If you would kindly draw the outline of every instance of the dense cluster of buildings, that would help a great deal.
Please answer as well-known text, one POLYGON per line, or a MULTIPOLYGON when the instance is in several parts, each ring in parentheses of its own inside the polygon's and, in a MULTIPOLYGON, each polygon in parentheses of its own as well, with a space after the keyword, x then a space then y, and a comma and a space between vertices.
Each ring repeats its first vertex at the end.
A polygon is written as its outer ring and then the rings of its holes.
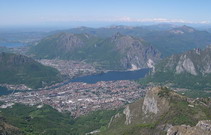
POLYGON ((46 59, 42 59, 38 61, 44 65, 53 67, 57 69, 62 75, 66 75, 69 79, 70 78, 86 75, 89 75, 95 73, 97 73, 96 69, 95 68, 95 67, 90 64, 88 64, 84 62, 75 61, 71 60, 67 60, 51 59, 53 60, 46 59))
POLYGON ((41 105, 46 104, 51 106, 59 111, 63 112, 67 111, 71 113, 75 117, 86 114, 91 111, 102 109, 112 109, 121 107, 127 103, 133 102, 139 98, 144 96, 146 91, 146 90, 140 87, 142 86, 133 81, 123 80, 125 81, 110 81, 106 82, 102 81, 94 84, 90 84, 79 82, 65 84, 62 86, 53 89, 23 92, 19 92, 4 96, 0 97, 0 101, 6 102, 6 104, 17 103, 21 103, 31 105, 38 105, 39 108, 41 105))

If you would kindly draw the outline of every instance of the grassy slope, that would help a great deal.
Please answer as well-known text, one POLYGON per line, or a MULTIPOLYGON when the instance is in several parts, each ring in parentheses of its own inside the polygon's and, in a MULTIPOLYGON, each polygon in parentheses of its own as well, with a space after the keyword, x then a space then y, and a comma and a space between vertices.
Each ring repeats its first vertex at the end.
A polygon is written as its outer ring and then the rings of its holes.
POLYGON ((31 135, 45 134, 46 135, 75 135, 79 134, 81 135, 94 130, 99 129, 105 129, 105 128, 109 121, 112 115, 113 115, 118 112, 117 111, 111 110, 105 110, 93 112, 85 116, 82 116, 78 118, 74 119, 71 117, 69 113, 61 113, 47 105, 39 109, 34 106, 29 106, 18 104, 17 104, 11 108, 4 109, 0 109, 1 110, 0 114, 5 118, 6 118, 7 122, 17 127, 21 130, 26 134, 31 135))

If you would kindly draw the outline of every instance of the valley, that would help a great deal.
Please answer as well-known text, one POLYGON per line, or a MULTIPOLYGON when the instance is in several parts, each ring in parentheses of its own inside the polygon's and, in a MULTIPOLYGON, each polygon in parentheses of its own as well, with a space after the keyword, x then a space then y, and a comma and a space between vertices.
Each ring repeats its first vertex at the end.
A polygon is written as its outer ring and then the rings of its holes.
POLYGON ((14 47, 0 47, 0 90, 1 94, 0 99, 0 116, 7 118, 5 122, 17 128, 17 132, 21 131, 25 134, 39 134, 43 132, 50 134, 69 134, 69 132, 75 134, 83 134, 95 132, 100 135, 109 134, 137 134, 140 132, 154 134, 157 132, 160 134, 175 133, 175 129, 183 129, 179 126, 183 124, 197 128, 197 131, 206 132, 201 130, 197 123, 206 123, 210 118, 210 60, 210 33, 186 26, 158 25, 154 26, 133 27, 121 26, 115 26, 107 28, 75 28, 68 30, 56 31, 43 34, 34 37, 33 34, 25 39, 29 41, 26 46, 14 47), (49 123, 54 127, 39 126, 41 118, 49 123), (19 113, 17 112, 22 108, 28 111, 19 113), (16 112, 18 117, 13 113, 9 113, 11 109, 16 112), (65 127, 65 130, 60 130, 61 126, 65 127), (200 36, 200 40, 194 38, 200 36), (171 121, 169 117, 175 117, 171 121), (95 116, 98 119, 92 120, 95 116), (181 115, 177 110, 181 110, 181 115), (193 112, 194 116, 189 115, 193 112))
POLYGON ((171 0, 167 1, 161 0, 0 0, 0 121, 0 135, 211 135, 211 13, 211 0, 171 0))

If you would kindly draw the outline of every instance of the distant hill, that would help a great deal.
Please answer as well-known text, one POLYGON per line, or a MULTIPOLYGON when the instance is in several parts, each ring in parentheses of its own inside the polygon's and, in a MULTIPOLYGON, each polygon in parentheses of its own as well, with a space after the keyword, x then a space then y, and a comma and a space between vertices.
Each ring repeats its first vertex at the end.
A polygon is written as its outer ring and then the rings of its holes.
POLYGON ((187 51, 196 48, 200 48, 202 49, 211 44, 211 33, 209 33, 206 31, 200 31, 195 29, 191 27, 185 26, 180 26, 182 27, 178 27, 165 31, 155 31, 145 35, 143 38, 144 39, 150 43, 151 45, 157 49, 162 53, 163 57, 169 56, 187 51))
POLYGON ((144 39, 144 40, 149 43, 154 47, 152 48, 158 49, 161 53, 163 57, 172 56, 170 55, 181 53, 195 48, 199 48, 204 49, 207 45, 211 44, 211 33, 204 31, 198 30, 188 26, 184 25, 185 26, 180 26, 169 24, 159 24, 157 25, 153 25, 136 27, 128 26, 115 26, 100 28, 94 28, 84 27, 74 28, 67 30, 52 32, 51 34, 60 32, 64 32, 78 34, 82 34, 86 33, 89 34, 97 36, 95 37, 107 38, 111 37, 116 33, 120 33, 124 35, 127 35, 144 39))
POLYGON ((161 31, 170 30, 170 29, 175 27, 174 25, 170 24, 158 24, 158 25, 140 26, 132 26, 116 25, 108 27, 95 28, 85 27, 81 27, 69 29, 68 30, 56 31, 55 31, 51 33, 64 32, 78 34, 83 34, 85 33, 95 35, 95 36, 104 38, 107 37, 107 38, 112 36, 117 33, 121 33, 125 35, 128 35, 137 37, 141 37, 153 31, 161 31))
POLYGON ((180 87, 194 89, 205 89, 209 90, 211 87, 211 48, 210 46, 203 50, 199 49, 194 49, 194 50, 183 53, 182 54, 174 55, 163 60, 158 64, 155 67, 155 72, 151 74, 148 78, 142 80, 142 81, 158 83, 165 84, 170 84, 175 87, 180 87))
POLYGON ((2 52, 1 54, 0 52, 0 83, 5 84, 24 84, 32 88, 39 88, 56 82, 61 80, 61 78, 59 76, 59 72, 55 69, 50 67, 44 66, 41 64, 37 62, 32 59, 22 55, 7 53, 2 52))
POLYGON ((180 95, 170 90, 165 87, 155 87, 149 90, 148 90, 146 95, 144 99, 141 99, 131 104, 127 105, 123 111, 117 114, 112 117, 108 126, 108 129, 99 134, 106 135, 136 135, 140 134, 147 135, 175 135, 179 134, 184 135, 207 135, 211 134, 210 128, 211 124, 210 118, 211 118, 211 98, 197 99, 191 99, 180 95))
POLYGON ((131 69, 146 68, 150 66, 156 62, 160 59, 160 55, 159 51, 155 49, 144 41, 140 39, 129 36, 122 35, 118 33, 109 38, 101 38, 88 34, 79 34, 61 33, 46 38, 42 40, 36 45, 31 48, 29 52, 30 54, 34 54, 36 58, 43 58, 52 59, 56 58, 63 59, 67 59, 85 61, 93 64, 97 67, 105 69, 119 70, 126 69, 131 69))
POLYGON ((0 46, 0 52, 11 52, 11 49, 4 47, 0 46))

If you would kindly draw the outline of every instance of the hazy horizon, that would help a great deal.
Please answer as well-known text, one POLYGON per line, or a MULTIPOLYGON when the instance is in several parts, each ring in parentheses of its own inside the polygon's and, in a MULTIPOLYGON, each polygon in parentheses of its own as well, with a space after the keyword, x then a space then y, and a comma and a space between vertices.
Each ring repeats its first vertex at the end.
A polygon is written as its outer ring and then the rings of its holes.
POLYGON ((211 2, 207 0, 204 0, 203 2, 195 0, 188 0, 184 1, 180 0, 175 1, 171 1, 157 0, 159 1, 145 0, 140 1, 132 0, 114 0, 116 1, 109 0, 103 1, 91 0, 87 1, 83 0, 72 1, 66 0, 62 0, 58 1, 54 0, 29 0, 2 0, 0 6, 0 16, 1 20, 0 24, 0 28, 6 28, 29 27, 50 27, 67 28, 83 26, 92 27, 98 27, 116 25, 140 25, 147 24, 170 23, 174 23, 196 25, 194 24, 207 25, 211 25, 211 15, 207 15, 211 10, 209 6, 211 2))

